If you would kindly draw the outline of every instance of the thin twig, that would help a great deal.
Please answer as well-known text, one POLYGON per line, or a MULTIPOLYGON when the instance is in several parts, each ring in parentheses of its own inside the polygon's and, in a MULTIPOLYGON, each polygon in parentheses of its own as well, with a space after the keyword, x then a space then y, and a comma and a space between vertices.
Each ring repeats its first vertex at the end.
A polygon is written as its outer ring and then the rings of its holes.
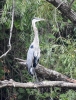
POLYGON ((8 54, 12 47, 11 44, 11 40, 13 27, 14 17, 14 0, 13 0, 12 11, 12 20, 10 30, 10 34, 8 46, 9 48, 4 54, 0 56, 0 58, 4 57, 8 54))
POLYGON ((19 58, 14 58, 15 60, 23 62, 25 62, 27 61, 19 58))
POLYGON ((64 46, 64 45, 61 34, 59 28, 59 26, 57 22, 57 8, 55 8, 55 22, 58 30, 59 36, 62 42, 63 46, 64 46))
POLYGON ((64 2, 63 1, 58 5, 59 6, 55 8, 58 9, 64 2))
POLYGON ((74 0, 72 0, 69 5, 70 10, 72 5, 74 1, 74 0))

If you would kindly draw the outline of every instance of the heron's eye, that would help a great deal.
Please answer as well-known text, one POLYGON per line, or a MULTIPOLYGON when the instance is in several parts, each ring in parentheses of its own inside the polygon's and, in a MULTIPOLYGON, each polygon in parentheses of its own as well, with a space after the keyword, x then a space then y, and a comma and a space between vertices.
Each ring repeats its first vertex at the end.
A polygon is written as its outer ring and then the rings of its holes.
POLYGON ((33 45, 31 45, 30 48, 33 48, 33 45))

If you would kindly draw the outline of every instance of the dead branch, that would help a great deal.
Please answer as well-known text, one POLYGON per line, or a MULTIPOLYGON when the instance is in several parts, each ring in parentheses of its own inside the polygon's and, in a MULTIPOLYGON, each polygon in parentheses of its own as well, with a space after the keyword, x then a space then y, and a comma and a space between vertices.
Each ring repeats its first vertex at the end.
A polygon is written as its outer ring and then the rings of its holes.
POLYGON ((14 17, 14 0, 13 0, 12 11, 12 20, 10 29, 10 33, 8 46, 9 49, 2 55, 1 54, 0 58, 4 57, 8 54, 12 47, 11 44, 11 40, 13 27, 14 17))
POLYGON ((27 61, 19 58, 13 58, 16 60, 21 62, 25 62, 27 61))
MULTIPOLYGON (((40 78, 45 79, 55 81, 64 81, 76 83, 76 80, 74 79, 72 79, 56 71, 46 68, 43 66, 39 64, 38 65, 36 69, 35 69, 38 77, 42 77, 40 78)), ((17 58, 14 58, 19 61, 21 62, 17 62, 20 64, 26 66, 26 60, 21 59, 17 58)))
POLYGON ((49 87, 60 87, 73 88, 75 89, 76 88, 76 84, 75 83, 71 83, 62 81, 44 81, 36 83, 29 82, 25 83, 16 82, 11 79, 8 81, 9 80, 0 81, 0 88, 7 87, 15 87, 28 88, 36 88, 49 87))
MULTIPOLYGON (((76 12, 75 12, 71 9, 70 9, 67 1, 66 3, 62 0, 45 0, 48 2, 52 4, 57 8, 58 8, 58 11, 59 9, 64 16, 65 16, 74 23, 76 23, 76 12)), ((71 6, 74 0, 72 0, 72 2, 70 4, 71 6)))

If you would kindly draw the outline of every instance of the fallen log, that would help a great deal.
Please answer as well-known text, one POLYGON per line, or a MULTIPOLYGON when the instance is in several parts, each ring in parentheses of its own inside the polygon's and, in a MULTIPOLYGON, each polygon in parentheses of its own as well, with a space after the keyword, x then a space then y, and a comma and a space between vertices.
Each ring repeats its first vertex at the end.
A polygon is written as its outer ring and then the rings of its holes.
POLYGON ((75 83, 71 83, 63 81, 44 81, 36 83, 30 82, 25 83, 15 82, 15 81, 11 79, 9 80, 0 81, 0 88, 7 87, 15 87, 28 88, 36 88, 49 87, 60 87, 64 88, 62 87, 69 88, 74 88, 75 89, 76 88, 76 84, 75 83))

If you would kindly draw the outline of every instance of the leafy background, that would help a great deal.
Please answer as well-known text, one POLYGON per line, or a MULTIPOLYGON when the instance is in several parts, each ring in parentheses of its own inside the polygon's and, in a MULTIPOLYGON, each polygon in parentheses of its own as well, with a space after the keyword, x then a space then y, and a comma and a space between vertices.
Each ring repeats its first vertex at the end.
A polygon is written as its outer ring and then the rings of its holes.
MULTIPOLYGON (((0 59, 0 80, 8 79, 14 79, 15 81, 24 82, 32 81, 32 77, 28 74, 27 70, 24 70, 24 67, 18 64, 14 59, 16 57, 24 59, 26 59, 28 48, 33 39, 33 32, 31 24, 32 19, 35 17, 40 17, 46 19, 46 21, 37 23, 37 25, 39 33, 40 44, 41 54, 40 62, 38 62, 48 68, 55 70, 69 77, 76 79, 76 34, 76 26, 68 19, 63 15, 62 15, 60 11, 59 11, 52 5, 44 0, 16 0, 15 3, 15 10, 14 23, 13 34, 11 44, 12 42, 12 48, 11 52, 5 57, 6 58, 0 59)), ((18 88, 14 88, 8 87, 9 88, 4 88, 0 89, 0 100, 45 100, 75 100, 76 98, 76 91, 74 90, 63 88, 55 88, 57 87, 51 88, 31 89, 18 88)), ((8 47, 6 46, 8 45, 9 33, 11 22, 12 1, 13 0, 5 0, 7 1, 2 0, 1 2, 0 0, 0 49, 0 55, 7 51, 8 47)), ((76 10, 76 1, 73 2, 72 8, 75 12, 76 10)), ((67 0, 64 0, 64 2, 68 3, 72 0, 68 0, 68 2, 65 1, 67 0)))

